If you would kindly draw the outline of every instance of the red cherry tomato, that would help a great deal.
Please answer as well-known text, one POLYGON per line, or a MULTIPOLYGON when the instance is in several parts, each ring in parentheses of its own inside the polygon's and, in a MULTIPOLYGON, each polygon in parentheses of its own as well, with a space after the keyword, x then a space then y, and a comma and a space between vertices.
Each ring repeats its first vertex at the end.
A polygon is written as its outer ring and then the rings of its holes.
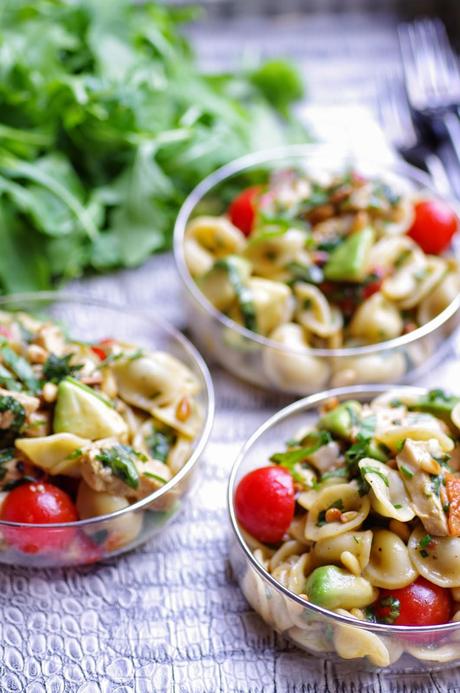
POLYGON ((235 506, 237 518, 243 527, 255 538, 262 542, 271 543, 276 543, 280 541, 287 530, 293 518, 295 505, 293 479, 289 471, 281 467, 268 466, 254 470, 242 478, 237 487, 235 498, 235 506))
POLYGON ((18 549, 26 553, 46 553, 67 549, 75 534, 75 528, 48 528, 44 526, 50 523, 72 522, 78 520, 77 510, 69 495, 54 485, 44 482, 30 482, 17 487, 9 492, 1 508, 0 519, 4 521, 20 522, 26 524, 43 524, 44 528, 10 527, 4 527, 3 533, 8 543, 18 549))
POLYGON ((452 609, 452 599, 449 590, 438 586, 420 577, 405 588, 390 590, 381 590, 375 610, 376 615, 379 620, 390 621, 394 625, 419 626, 426 626, 442 624, 450 620, 452 609), (392 606, 391 599, 400 601, 398 604, 392 606), (396 608, 392 616, 391 612, 392 608, 396 608), (395 615, 399 610, 399 615, 395 615))
POLYGON ((13 334, 9 328, 3 325, 0 325, 0 335, 1 335, 7 338, 5 339, 12 340, 13 338, 13 334))
POLYGON ((100 347, 96 346, 91 346, 91 350, 96 354, 101 361, 105 360, 107 356, 105 350, 100 347))
POLYGON ((247 236, 251 233, 254 223, 256 208, 255 202, 261 191, 261 186, 253 186, 246 189, 235 198, 230 205, 229 210, 229 215, 231 222, 247 236))
POLYGON ((415 205, 415 218, 412 226, 408 234, 422 249, 425 253, 438 255, 447 250, 458 227, 459 220, 448 204, 440 200, 422 200, 415 205))
POLYGON ((114 342, 114 340, 110 338, 105 338, 107 339, 100 340, 98 344, 90 347, 93 352, 98 356, 101 361, 107 359, 107 352, 106 347, 111 346, 114 342))
POLYGON ((102 559, 103 553, 100 547, 94 542, 92 538, 87 535, 83 532, 79 532, 75 536, 69 548, 68 554, 65 556, 66 563, 72 562, 76 565, 82 564, 87 565, 92 564, 102 559))
POLYGON ((363 289, 363 298, 366 299, 370 297, 379 291, 382 285, 384 277, 384 272, 381 268, 376 268, 372 271, 376 278, 374 280, 366 284, 363 289))

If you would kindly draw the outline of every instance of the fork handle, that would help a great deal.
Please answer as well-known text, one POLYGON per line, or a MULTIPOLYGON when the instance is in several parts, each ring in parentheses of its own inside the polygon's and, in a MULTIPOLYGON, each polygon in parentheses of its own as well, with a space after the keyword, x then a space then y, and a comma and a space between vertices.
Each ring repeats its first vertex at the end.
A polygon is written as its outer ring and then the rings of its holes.
POLYGON ((440 157, 433 153, 431 153, 426 155, 425 160, 425 166, 439 192, 444 195, 448 196, 452 194, 452 187, 445 167, 440 157))

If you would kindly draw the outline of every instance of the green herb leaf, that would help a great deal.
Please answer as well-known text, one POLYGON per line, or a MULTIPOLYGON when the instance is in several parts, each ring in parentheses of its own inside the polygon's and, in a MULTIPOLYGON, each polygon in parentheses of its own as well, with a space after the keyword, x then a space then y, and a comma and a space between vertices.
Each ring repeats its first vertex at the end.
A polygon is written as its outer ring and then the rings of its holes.
POLYGON ((44 365, 43 370, 43 375, 46 380, 57 384, 62 380, 68 376, 71 376, 77 373, 84 366, 81 364, 72 365, 70 362, 73 356, 72 354, 61 357, 51 353, 44 365))
POLYGON ((29 391, 34 394, 38 394, 41 390, 41 386, 30 365, 25 359, 18 355, 8 346, 3 346, 0 351, 4 363, 22 382, 29 391))
POLYGON ((134 460, 139 456, 134 449, 126 445, 116 445, 110 448, 105 448, 100 451, 96 457, 105 467, 109 467, 114 475, 120 479, 131 488, 137 489, 139 485, 139 474, 134 460))

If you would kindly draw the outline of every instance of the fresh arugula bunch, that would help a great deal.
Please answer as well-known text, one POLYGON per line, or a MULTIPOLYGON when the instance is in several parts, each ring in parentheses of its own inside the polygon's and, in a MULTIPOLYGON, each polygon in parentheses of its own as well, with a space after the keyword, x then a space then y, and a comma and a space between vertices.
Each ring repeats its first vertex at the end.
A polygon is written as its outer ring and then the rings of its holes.
POLYGON ((0 13, 0 291, 42 290, 57 282, 78 276, 86 269, 101 271, 140 264, 149 254, 169 247, 176 211, 194 184, 220 165, 251 150, 305 139, 305 133, 291 117, 291 104, 302 95, 302 83, 293 67, 281 60, 271 60, 255 71, 238 74, 204 75, 198 69, 189 45, 180 32, 179 22, 192 18, 189 13, 154 3, 137 4, 127 0, 5 0, 0 13))

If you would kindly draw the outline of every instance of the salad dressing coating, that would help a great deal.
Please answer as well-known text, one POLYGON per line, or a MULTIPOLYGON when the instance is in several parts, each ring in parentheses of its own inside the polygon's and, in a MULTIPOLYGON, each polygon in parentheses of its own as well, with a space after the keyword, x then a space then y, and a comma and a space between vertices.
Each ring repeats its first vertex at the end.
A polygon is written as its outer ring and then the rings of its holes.
MULTIPOLYGON (((49 484, 66 489, 76 503, 79 520, 112 513, 148 496, 162 487, 182 468, 191 454, 195 440, 201 429, 202 413, 197 401, 200 385, 192 371, 183 363, 170 354, 159 351, 151 351, 113 339, 85 343, 70 339, 59 325, 39 320, 23 313, 0 313, 0 490, 3 504, 13 489, 32 482, 49 484)), ((132 540, 142 529, 142 513, 117 519, 117 539, 110 537, 110 548, 116 548, 132 540)))
MULTIPOLYGON (((383 395, 366 404, 351 400, 326 402, 315 425, 302 428, 288 443, 285 450, 273 452, 270 457, 271 467, 263 467, 242 477, 235 498, 236 515, 255 557, 276 580, 303 599, 328 610, 363 621, 393 625, 432 625, 457 620, 460 612, 460 480, 458 411, 460 398, 435 390, 416 396, 400 389, 383 395), (273 468, 289 472, 293 481, 295 508, 292 518, 280 531, 281 540, 269 544, 259 541, 257 524, 263 499, 254 489, 251 497, 240 492, 245 481, 257 472, 260 479, 265 471, 273 468), (412 601, 414 590, 428 591, 433 605, 421 609, 412 601), (252 535, 245 529, 245 523, 251 523, 252 535)), ((458 657, 458 650, 442 641, 443 648, 436 657, 437 641, 406 642, 396 655, 386 638, 348 626, 336 624, 331 630, 328 648, 347 658, 368 656, 375 665, 386 666, 405 650, 417 657, 442 661, 458 657)), ((295 610, 301 608, 271 588, 266 607, 275 627, 288 633, 293 629, 296 640, 307 647, 321 621, 309 612, 295 616, 295 610)), ((250 581, 247 577, 243 587, 249 602, 257 603, 250 581)), ((272 505, 273 523, 281 522, 279 511, 272 505)), ((256 583, 262 579, 253 572, 252 581, 256 583)))

